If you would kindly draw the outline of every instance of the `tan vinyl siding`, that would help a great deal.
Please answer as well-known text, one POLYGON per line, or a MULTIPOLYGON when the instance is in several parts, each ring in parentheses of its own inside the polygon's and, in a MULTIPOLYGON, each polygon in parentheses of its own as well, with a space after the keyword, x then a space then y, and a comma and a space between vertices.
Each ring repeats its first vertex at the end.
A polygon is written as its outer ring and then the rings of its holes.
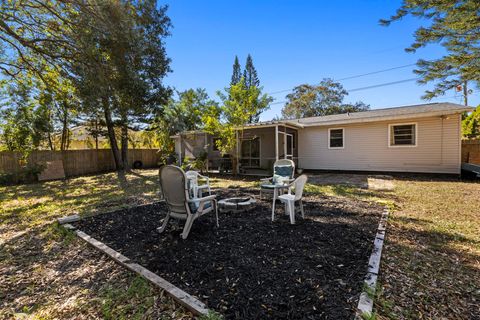
POLYGON ((460 115, 450 115, 444 119, 440 117, 420 118, 397 121, 388 121, 359 124, 343 125, 344 131, 344 149, 328 149, 328 129, 335 126, 308 127, 298 131, 299 139, 299 166, 306 169, 349 170, 442 173, 460 173, 460 155, 461 151, 460 138, 460 115), (389 147, 388 137, 389 125, 399 123, 417 123, 417 146, 395 147, 389 147))

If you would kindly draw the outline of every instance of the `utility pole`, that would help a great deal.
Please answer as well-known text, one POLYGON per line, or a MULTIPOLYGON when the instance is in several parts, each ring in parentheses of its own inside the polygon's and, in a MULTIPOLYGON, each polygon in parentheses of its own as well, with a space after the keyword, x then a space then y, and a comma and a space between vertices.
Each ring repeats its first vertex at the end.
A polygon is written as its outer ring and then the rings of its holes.
POLYGON ((468 106, 468 96, 467 81, 465 81, 463 87, 464 104, 466 106, 468 106))

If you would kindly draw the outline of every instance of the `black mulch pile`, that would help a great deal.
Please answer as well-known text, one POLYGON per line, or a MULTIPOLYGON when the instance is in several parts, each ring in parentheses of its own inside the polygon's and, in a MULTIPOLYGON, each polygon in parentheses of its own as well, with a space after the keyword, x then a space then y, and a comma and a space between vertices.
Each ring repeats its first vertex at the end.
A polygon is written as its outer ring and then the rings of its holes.
MULTIPOLYGON (((277 205, 277 220, 271 223, 271 201, 258 201, 255 208, 248 213, 220 214, 220 228, 215 227, 214 214, 206 215, 195 221, 187 241, 180 238, 183 222, 177 225, 170 223, 163 235, 156 232, 166 212, 166 205, 157 203, 90 217, 77 223, 78 228, 161 276, 206 303, 208 307, 221 313, 228 319, 348 319, 353 316, 366 272, 375 234, 382 208, 376 205, 358 201, 321 196, 306 196, 305 201, 306 219, 297 218, 297 225, 290 225, 282 204, 277 205)), ((238 189, 216 190, 219 199, 242 195, 259 193, 254 190, 238 189)))

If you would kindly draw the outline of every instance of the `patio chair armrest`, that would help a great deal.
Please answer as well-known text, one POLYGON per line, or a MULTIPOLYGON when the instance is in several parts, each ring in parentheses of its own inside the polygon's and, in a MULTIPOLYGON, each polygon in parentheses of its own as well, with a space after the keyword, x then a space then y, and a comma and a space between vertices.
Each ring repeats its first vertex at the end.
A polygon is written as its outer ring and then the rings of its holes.
POLYGON ((196 202, 200 202, 200 203, 208 201, 214 200, 216 199, 216 195, 210 195, 205 197, 193 199, 188 199, 188 202, 192 202, 192 203, 196 202))
POLYGON ((211 201, 213 202, 214 207, 216 207, 216 195, 210 195, 205 197, 194 199, 196 200, 188 200, 188 202, 198 202, 199 204, 197 211, 197 213, 203 214, 202 213, 206 202, 211 201))
POLYGON ((198 173, 198 177, 207 181, 208 184, 209 181, 209 177, 199 174, 198 173))
POLYGON ((273 178, 274 177, 271 177, 267 178, 261 178, 260 181, 264 182, 268 182, 272 180, 273 178))

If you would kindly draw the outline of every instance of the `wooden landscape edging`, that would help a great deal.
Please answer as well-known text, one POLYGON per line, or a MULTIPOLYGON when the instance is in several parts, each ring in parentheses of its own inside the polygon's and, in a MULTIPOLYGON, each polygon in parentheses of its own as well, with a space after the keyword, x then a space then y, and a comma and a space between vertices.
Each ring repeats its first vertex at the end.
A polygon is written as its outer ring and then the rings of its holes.
MULTIPOLYGON (((140 265, 133 262, 127 257, 109 247, 102 242, 90 236, 84 232, 76 229, 73 225, 67 223, 63 225, 67 229, 73 230, 77 236, 101 252, 111 257, 114 261, 139 275, 150 282, 163 290, 173 298, 177 302, 196 315, 206 315, 210 312, 205 304, 176 286, 154 273, 140 265)), ((66 221, 73 222, 75 218, 66 217, 57 220, 62 225, 61 221, 66 221)))
MULTIPOLYGON (((205 304, 196 298, 154 273, 142 266, 133 262, 127 257, 109 247, 102 242, 75 228, 70 222, 74 222, 80 219, 79 215, 75 215, 57 219, 63 225, 66 229, 73 230, 77 236, 98 250, 112 258, 117 263, 136 273, 142 277, 163 290, 168 294, 176 301, 196 315, 206 315, 210 312, 205 304)), ((389 213, 388 208, 384 209, 377 230, 371 255, 370 255, 367 273, 364 280, 364 286, 359 298, 355 319, 360 320, 372 315, 373 307, 373 301, 376 289, 381 257, 385 236, 387 221, 389 213)))
POLYGON ((385 236, 387 221, 389 213, 388 208, 385 208, 380 220, 374 242, 374 244, 370 258, 366 276, 364 280, 364 286, 359 299, 356 315, 355 319, 364 319, 365 316, 371 316, 373 309, 373 301, 377 285, 378 273, 379 275, 381 257, 385 236))

